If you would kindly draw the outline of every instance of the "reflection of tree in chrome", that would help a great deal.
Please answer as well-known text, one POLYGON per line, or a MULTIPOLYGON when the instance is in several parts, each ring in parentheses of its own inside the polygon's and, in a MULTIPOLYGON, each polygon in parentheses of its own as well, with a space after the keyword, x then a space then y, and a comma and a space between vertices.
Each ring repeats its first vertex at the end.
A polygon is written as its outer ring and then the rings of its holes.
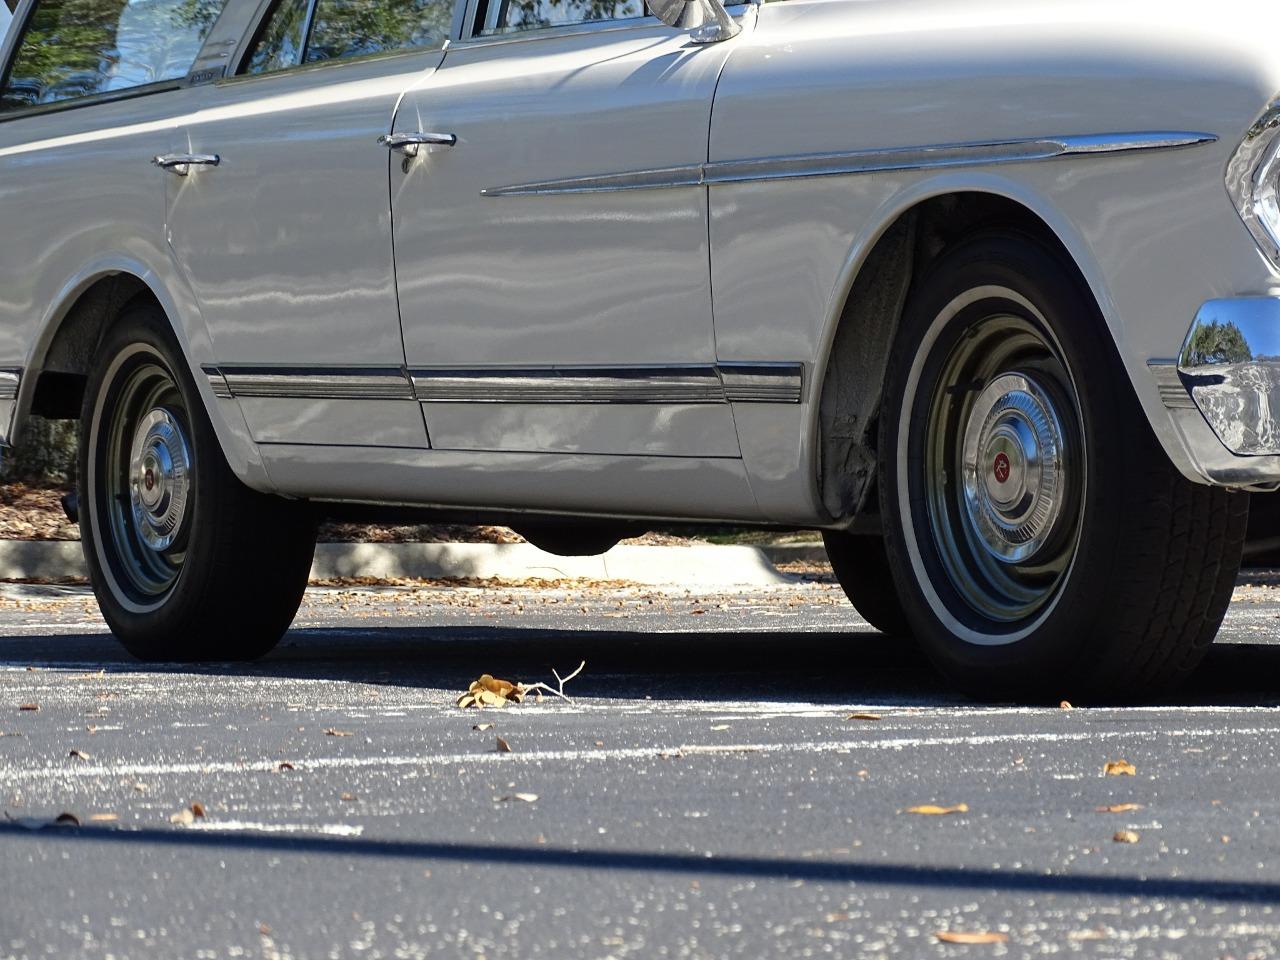
POLYGON ((1189 345, 1189 359, 1192 365, 1248 362, 1253 359, 1253 354, 1244 336, 1236 324, 1216 321, 1196 327, 1189 345))
POLYGON ((4 109, 57 101, 183 77, 188 71, 223 4, 222 0, 40 0, 13 65, 0 105, 4 109))

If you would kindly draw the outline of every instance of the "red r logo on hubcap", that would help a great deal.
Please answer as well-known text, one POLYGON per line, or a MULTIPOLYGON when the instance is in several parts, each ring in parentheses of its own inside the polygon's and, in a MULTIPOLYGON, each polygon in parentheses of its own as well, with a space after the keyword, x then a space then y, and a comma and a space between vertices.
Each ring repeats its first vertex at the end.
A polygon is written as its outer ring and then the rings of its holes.
POLYGON ((996 455, 993 466, 994 475, 997 481, 1002 484, 1006 482, 1009 478, 1011 467, 1010 461, 1008 457, 1003 451, 996 455))
POLYGON ((144 483, 147 490, 150 490, 154 488, 155 482, 154 472, 150 469, 145 471, 144 479, 144 483))

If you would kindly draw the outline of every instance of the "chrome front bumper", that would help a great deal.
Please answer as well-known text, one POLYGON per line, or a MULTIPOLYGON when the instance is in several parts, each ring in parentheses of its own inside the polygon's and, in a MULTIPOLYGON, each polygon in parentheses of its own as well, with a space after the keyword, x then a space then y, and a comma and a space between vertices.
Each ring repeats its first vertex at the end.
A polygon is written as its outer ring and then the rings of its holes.
POLYGON ((1201 478, 1214 484, 1272 490, 1280 485, 1280 297, 1257 297, 1208 301, 1199 310, 1176 361, 1152 361, 1149 366, 1182 444, 1201 478))

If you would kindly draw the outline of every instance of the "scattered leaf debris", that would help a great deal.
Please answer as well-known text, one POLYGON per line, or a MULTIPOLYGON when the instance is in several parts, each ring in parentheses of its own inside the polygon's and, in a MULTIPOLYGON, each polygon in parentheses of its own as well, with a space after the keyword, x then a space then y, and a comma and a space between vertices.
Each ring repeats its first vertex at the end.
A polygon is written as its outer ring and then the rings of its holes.
POLYGON ((78 827, 81 826, 81 821, 74 813, 64 812, 58 815, 53 821, 55 825, 70 826, 78 827))
POLYGON ((494 728, 494 723, 481 723, 473 725, 472 730, 482 732, 494 728))
POLYGON ((934 816, 942 816, 969 812, 969 808, 966 802, 954 805, 943 806, 928 804, 909 807, 904 812, 912 814, 934 816))
POLYGON ((496 739, 496 752, 503 753, 511 753, 512 749, 508 742, 503 737, 499 736, 496 739))
POLYGON ((1138 811, 1144 809, 1144 805, 1138 803, 1126 802, 1099 806, 1095 808, 1096 812, 1115 813, 1122 813, 1138 811))
POLYGON ((89 754, 78 749, 71 749, 68 757, 86 761, 93 759, 91 754, 89 754))
POLYGON ((879 721, 883 718, 875 713, 859 712, 850 714, 844 719, 848 720, 869 721, 879 721))
POLYGON ((1136 775, 1136 769, 1135 765, 1124 759, 1108 761, 1103 768, 1103 774, 1109 776, 1127 775, 1130 776, 1136 775))
POLYGON ((337 737, 350 737, 354 735, 352 732, 340 730, 335 728, 329 728, 324 731, 326 736, 337 737))
POLYGON ((1113 837, 1113 842, 1127 844, 1134 844, 1138 843, 1140 838, 1137 832, 1130 830, 1122 830, 1115 833, 1113 837))
POLYGON ((534 803, 539 799, 538 794, 532 793, 526 793, 522 792, 504 796, 498 798, 498 802, 510 802, 517 801, 527 803, 534 803))
POLYGON ((1062 700, 1059 705, 1059 708, 1063 710, 1070 710, 1074 709, 1073 705, 1067 700, 1062 700))
POLYGON ((181 825, 191 825, 198 818, 204 818, 206 814, 204 805, 196 801, 189 806, 171 815, 169 819, 171 823, 181 825))
POLYGON ((341 802, 353 802, 357 800, 357 797, 354 793, 346 792, 341 793, 339 798, 341 802))
POLYGON ((94 813, 89 818, 90 822, 97 822, 101 823, 112 822, 118 822, 119 818, 118 814, 112 813, 94 813))
POLYGON ((943 943, 973 945, 1005 943, 1009 940, 1008 935, 1000 932, 992 931, 941 931, 934 934, 935 938, 943 943))
POLYGON ((37 703, 26 703, 24 704, 20 704, 18 708, 20 712, 38 712, 41 706, 37 703))
POLYGON ((296 769, 294 765, 287 761, 279 763, 277 767, 278 772, 292 771, 296 769))

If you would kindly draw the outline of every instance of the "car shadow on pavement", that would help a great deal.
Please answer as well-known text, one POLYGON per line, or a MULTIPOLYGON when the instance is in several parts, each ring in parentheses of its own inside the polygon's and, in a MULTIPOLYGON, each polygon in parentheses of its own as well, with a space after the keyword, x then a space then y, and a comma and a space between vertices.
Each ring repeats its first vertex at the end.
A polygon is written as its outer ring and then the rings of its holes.
POLYGON ((850 883, 921 888, 966 889, 1051 895, 1229 902, 1274 902, 1280 899, 1280 882, 1139 875, 1053 874, 1028 870, 952 867, 931 864, 879 863, 671 852, 400 840, 229 832, 100 827, 46 827, 37 831, 14 823, 0 823, 0 840, 72 841, 284 854, 355 856, 457 863, 471 867, 489 866, 634 872, 646 875, 687 875, 795 882, 850 883))
MULTIPOLYGON (((527 682, 554 682, 553 669, 566 676, 585 660, 588 667, 564 689, 572 695, 588 698, 803 702, 822 704, 950 705, 969 702, 946 685, 911 642, 873 632, 747 631, 653 632, 588 629, 542 629, 468 625, 433 627, 374 626, 295 628, 269 657, 255 663, 145 664, 133 659, 107 634, 0 637, 0 665, 131 673, 289 678, 462 691, 481 673, 527 682)), ((1221 643, 1212 647, 1203 665, 1182 689, 1159 703, 1166 705, 1268 706, 1280 704, 1280 645, 1221 643)))

